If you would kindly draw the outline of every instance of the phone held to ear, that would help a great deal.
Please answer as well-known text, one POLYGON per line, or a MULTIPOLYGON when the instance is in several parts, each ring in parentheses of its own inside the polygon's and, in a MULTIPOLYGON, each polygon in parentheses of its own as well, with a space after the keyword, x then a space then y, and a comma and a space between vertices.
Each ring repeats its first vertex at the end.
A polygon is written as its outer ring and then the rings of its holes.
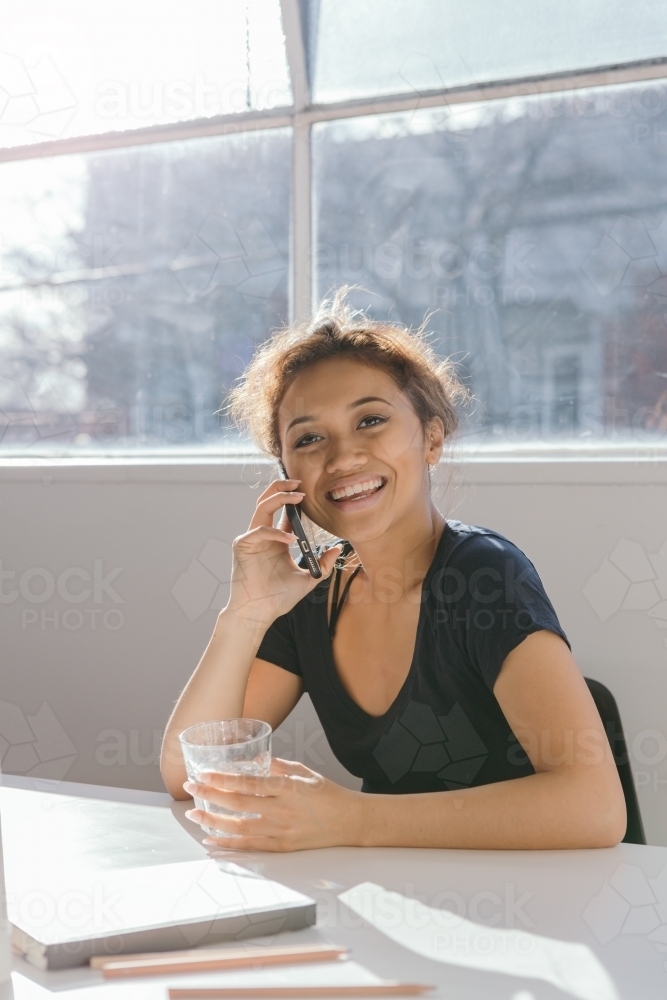
MULTIPOLYGON (((306 536, 297 504, 285 504, 285 509, 292 528, 293 533, 296 535, 299 547, 306 561, 307 566, 312 577, 317 579, 322 577, 322 572, 314 553, 306 536)), ((282 478, 287 480, 286 472, 281 462, 280 466, 282 478)))

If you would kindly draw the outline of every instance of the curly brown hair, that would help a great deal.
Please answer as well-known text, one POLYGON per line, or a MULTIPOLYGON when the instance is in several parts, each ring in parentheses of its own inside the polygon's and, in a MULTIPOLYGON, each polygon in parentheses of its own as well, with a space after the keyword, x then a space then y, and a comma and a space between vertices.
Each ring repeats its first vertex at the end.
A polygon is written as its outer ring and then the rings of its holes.
POLYGON ((264 454, 280 459, 282 451, 278 427, 278 411, 286 391, 299 372, 321 360, 348 355, 360 362, 386 371, 410 400, 423 427, 436 416, 442 420, 446 439, 453 435, 458 425, 457 404, 467 401, 467 391, 457 376, 454 364, 448 359, 440 359, 428 341, 424 323, 417 331, 395 323, 371 320, 361 311, 352 309, 346 300, 349 287, 344 285, 329 299, 324 299, 312 323, 282 327, 260 346, 242 375, 230 392, 224 410, 239 429, 248 433, 264 454))

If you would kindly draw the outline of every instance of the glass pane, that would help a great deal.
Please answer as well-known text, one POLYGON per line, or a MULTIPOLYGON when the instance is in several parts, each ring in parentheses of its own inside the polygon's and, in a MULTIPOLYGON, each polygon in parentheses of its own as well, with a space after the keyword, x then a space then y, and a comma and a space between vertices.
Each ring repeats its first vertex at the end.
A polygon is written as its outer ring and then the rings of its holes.
POLYGON ((287 317, 288 223, 291 156, 291 130, 279 130, 0 165, 0 438, 6 454, 64 454, 138 450, 225 450, 237 444, 215 412, 257 345, 287 317))
POLYGON ((48 0, 23 0, 15 5, 3 4, 0 50, 0 146, 15 146, 54 139, 145 127, 255 109, 289 105, 292 100, 286 60, 279 0, 115 0, 112 4, 84 0, 61 0, 56 6, 48 0))
POLYGON ((662 57, 666 56, 667 8, 663 0, 647 0, 639 5, 620 0, 464 0, 363 0, 309 0, 309 34, 314 74, 313 89, 315 101, 323 103, 371 96, 464 86, 494 80, 504 80, 662 57))
POLYGON ((316 215, 317 291, 320 296, 336 285, 357 283, 353 301, 376 315, 418 326, 428 311, 437 351, 458 361, 476 400, 466 422, 469 438, 499 443, 626 440, 665 443, 667 435, 667 87, 631 86, 572 92, 558 97, 517 99, 319 124, 313 138, 316 215))

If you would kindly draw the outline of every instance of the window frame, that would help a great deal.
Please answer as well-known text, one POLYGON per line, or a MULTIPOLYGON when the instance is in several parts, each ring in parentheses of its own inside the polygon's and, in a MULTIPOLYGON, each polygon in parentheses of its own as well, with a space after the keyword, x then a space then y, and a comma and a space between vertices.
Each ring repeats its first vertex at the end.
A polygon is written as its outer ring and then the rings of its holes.
MULTIPOLYGON (((289 322, 305 322, 313 315, 315 270, 312 266, 313 218, 312 201, 311 130, 315 123, 518 97, 536 96, 582 89, 667 79, 667 57, 558 73, 489 82, 482 84, 351 100, 326 104, 312 104, 308 67, 307 41, 300 0, 280 0, 288 66, 293 96, 293 105, 264 111, 250 111, 165 125, 50 141, 0 149, 0 163, 63 155, 133 147, 149 144, 288 127, 292 128, 292 167, 290 217, 289 322)), ((634 461, 667 461, 667 448, 643 447, 639 442, 633 450, 634 461)), ((53 465, 52 459, 0 456, 0 465, 53 465)), ((604 444, 593 450, 596 455, 608 462, 618 450, 614 444, 604 444)), ((492 462, 513 460, 514 450, 509 446, 488 456, 492 462)), ((192 459, 164 456, 156 464, 190 464, 192 459)), ((154 465, 156 461, 148 456, 138 457, 127 462, 154 465)), ((550 462, 564 461, 565 455, 557 457, 544 450, 544 459, 550 462)), ((103 464, 107 459, 76 459, 77 463, 103 464)), ((574 444, 563 451, 575 456, 580 449, 574 444)), ((542 460, 541 448, 534 446, 535 459, 542 460)), ((485 461, 482 448, 474 461, 485 461)), ((585 449, 587 460, 591 457, 590 445, 585 449)), ((202 458, 203 464, 208 464, 211 458, 202 458)), ((250 461, 257 456, 248 452, 250 461)), ((118 458, 107 460, 115 464, 118 458)))

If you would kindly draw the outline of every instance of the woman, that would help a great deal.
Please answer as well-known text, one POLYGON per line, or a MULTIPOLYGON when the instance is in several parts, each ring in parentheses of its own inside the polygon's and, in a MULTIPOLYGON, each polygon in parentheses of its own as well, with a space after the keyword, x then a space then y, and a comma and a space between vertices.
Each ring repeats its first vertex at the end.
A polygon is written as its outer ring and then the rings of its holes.
POLYGON ((626 830, 625 800, 600 718, 534 566, 517 547, 496 532, 445 519, 432 502, 429 475, 456 427, 455 403, 463 392, 447 362, 438 361, 423 334, 351 313, 340 294, 309 326, 281 331, 260 348, 230 400, 231 416, 251 432, 262 449, 280 461, 289 479, 273 481, 259 498, 248 531, 234 540, 231 592, 204 655, 176 705, 165 734, 161 774, 175 799, 192 795, 256 817, 243 818, 190 810, 189 819, 218 831, 204 843, 236 849, 284 851, 339 845, 525 849, 603 847, 618 844, 626 830), (201 720, 247 716, 279 726, 307 690, 335 754, 350 771, 364 779, 361 793, 342 788, 301 764, 273 760, 271 777, 211 775, 197 785, 187 782, 177 734, 201 720), (295 539, 284 511, 278 527, 272 521, 288 499, 339 543, 318 548, 323 577, 318 582, 289 553, 295 539))

